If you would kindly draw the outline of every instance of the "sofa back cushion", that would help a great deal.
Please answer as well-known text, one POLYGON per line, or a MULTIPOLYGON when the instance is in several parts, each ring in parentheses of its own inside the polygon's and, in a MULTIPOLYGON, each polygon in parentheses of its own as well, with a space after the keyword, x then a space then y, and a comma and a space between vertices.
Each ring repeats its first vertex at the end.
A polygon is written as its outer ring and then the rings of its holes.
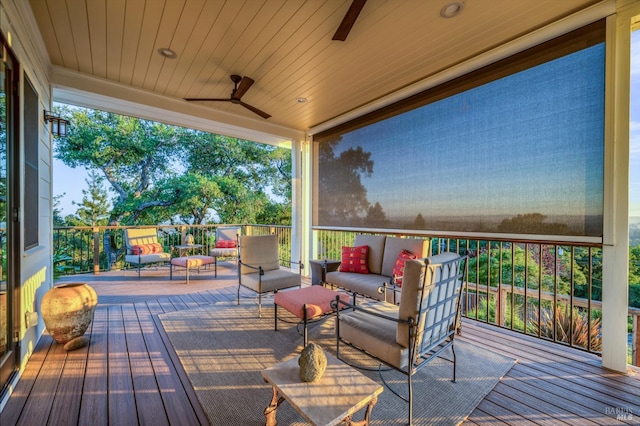
POLYGON ((429 240, 416 238, 409 238, 387 237, 385 242, 384 253, 382 262, 381 275, 388 276, 392 276, 393 272, 393 268, 397 258, 400 253, 405 250, 415 255, 419 259, 429 256, 429 240))
POLYGON ((370 274, 381 274, 382 268, 382 262, 385 246, 386 236, 366 235, 358 234, 355 238, 354 246, 363 246, 365 245, 369 247, 368 260, 368 269, 370 274))

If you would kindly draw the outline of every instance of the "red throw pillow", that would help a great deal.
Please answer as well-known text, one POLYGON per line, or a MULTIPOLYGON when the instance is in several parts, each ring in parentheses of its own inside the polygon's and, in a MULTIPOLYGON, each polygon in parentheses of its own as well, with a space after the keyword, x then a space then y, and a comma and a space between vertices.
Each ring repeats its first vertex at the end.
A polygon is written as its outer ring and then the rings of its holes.
POLYGON ((221 241, 216 241, 215 247, 218 248, 236 248, 237 246, 237 241, 233 240, 219 240, 221 241))
POLYGON ((360 246, 354 247, 342 246, 342 257, 339 272, 349 272, 367 274, 369 273, 368 266, 368 256, 369 246, 360 246))
POLYGON ((151 253, 160 253, 164 251, 163 248, 162 244, 158 243, 152 243, 147 245, 150 246, 151 253))
POLYGON ((149 244, 136 245, 132 246, 132 254, 137 255, 150 254, 155 253, 159 253, 163 252, 163 246, 159 243, 151 243, 149 244))
POLYGON ((408 251, 403 249, 398 256, 394 264, 392 272, 394 279, 395 283, 400 287, 402 286, 402 277, 404 273, 404 267, 406 260, 417 259, 417 255, 414 254, 408 251))

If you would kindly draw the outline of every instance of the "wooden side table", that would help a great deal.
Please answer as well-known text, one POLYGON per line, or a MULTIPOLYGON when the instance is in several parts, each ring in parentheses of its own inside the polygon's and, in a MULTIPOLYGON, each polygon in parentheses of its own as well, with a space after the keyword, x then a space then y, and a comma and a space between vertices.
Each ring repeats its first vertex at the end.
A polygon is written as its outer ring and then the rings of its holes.
POLYGON ((269 406, 264 410, 267 426, 276 426, 276 412, 279 405, 285 400, 308 421, 317 426, 324 425, 330 426, 339 424, 344 421, 346 425, 357 426, 364 426, 369 425, 369 418, 378 396, 383 390, 382 386, 331 355, 326 354, 328 363, 327 367, 322 377, 314 382, 304 382, 300 379, 298 361, 299 355, 262 371, 262 376, 266 382, 273 386, 273 395, 269 406), (351 416, 365 406, 367 406, 363 421, 352 421, 351 416))

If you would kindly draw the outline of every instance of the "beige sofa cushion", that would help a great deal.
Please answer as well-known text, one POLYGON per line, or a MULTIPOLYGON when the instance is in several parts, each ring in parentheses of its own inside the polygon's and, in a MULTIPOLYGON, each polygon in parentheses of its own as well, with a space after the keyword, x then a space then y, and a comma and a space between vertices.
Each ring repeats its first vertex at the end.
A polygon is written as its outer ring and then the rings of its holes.
POLYGON ((381 274, 383 257, 386 237, 385 236, 367 235, 360 235, 356 235, 354 246, 363 246, 365 245, 369 247, 368 261, 369 273, 374 274, 381 274))
POLYGON ((416 255, 418 259, 426 257, 429 255, 430 240, 414 238, 409 238, 387 237, 384 248, 384 252, 381 271, 381 275, 392 277, 393 273, 393 267, 398 256, 403 249, 408 251, 416 255))

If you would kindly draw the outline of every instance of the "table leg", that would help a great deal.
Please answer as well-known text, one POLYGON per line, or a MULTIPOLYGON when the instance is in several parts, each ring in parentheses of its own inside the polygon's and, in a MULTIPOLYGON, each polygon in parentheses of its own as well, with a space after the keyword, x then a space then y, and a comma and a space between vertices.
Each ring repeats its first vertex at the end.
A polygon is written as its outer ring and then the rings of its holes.
POLYGON ((367 406, 363 420, 359 421, 355 421, 351 419, 351 416, 348 416, 343 420, 346 426, 368 426, 371 412, 373 408, 377 402, 377 396, 374 396, 367 406))
POLYGON ((276 415, 277 409, 284 400, 284 398, 278 396, 278 392, 276 388, 277 387, 273 387, 273 394, 272 399, 268 407, 264 411, 266 419, 266 426, 276 426, 277 424, 276 415))

